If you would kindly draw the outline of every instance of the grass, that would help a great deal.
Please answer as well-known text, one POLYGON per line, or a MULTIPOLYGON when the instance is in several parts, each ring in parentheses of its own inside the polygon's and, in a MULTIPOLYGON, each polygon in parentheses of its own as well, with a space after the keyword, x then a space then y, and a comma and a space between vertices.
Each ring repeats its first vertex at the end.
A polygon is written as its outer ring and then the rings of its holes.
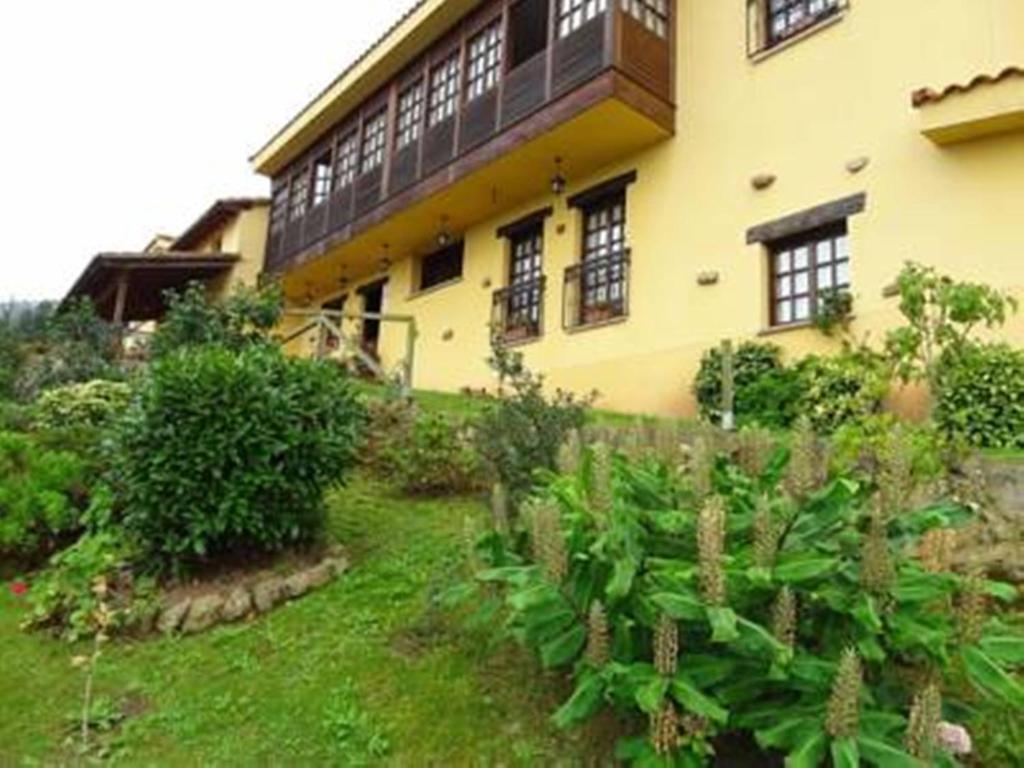
MULTIPOLYGON (((331 499, 331 532, 350 547, 354 569, 325 589, 246 625, 221 628, 200 637, 113 644, 104 651, 96 680, 102 708, 129 715, 102 738, 115 765, 358 765, 380 763, 400 765, 531 765, 564 762, 582 754, 584 745, 552 730, 547 717, 557 703, 558 682, 539 674, 533 662, 507 646, 494 647, 439 606, 438 596, 462 577, 464 549, 460 539, 465 516, 484 512, 475 500, 412 501, 395 498, 369 481, 359 481, 331 499)), ((69 663, 77 649, 43 636, 25 634, 17 628, 25 609, 5 590, 0 599, 0 668, 3 672, 0 700, 0 766, 51 764, 69 761, 69 720, 81 705, 82 677, 69 663)))

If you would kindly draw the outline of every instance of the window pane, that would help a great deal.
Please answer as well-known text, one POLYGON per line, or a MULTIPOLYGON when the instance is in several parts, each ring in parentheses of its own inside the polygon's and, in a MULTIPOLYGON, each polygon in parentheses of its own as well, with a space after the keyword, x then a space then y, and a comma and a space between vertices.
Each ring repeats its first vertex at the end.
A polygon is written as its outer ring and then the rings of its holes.
POLYGON ((833 258, 833 253, 832 240, 830 239, 819 242, 817 246, 817 262, 819 265, 831 262, 833 258))
POLYGON ((786 298, 790 296, 792 292, 791 283, 791 277, 780 277, 777 281, 777 296, 780 298, 786 298))
POLYGON ((806 297, 795 300, 794 305, 793 319, 797 321, 809 319, 810 315, 810 300, 806 297))
POLYGON ((850 262, 848 261, 839 263, 836 268, 837 280, 837 287, 848 287, 851 281, 850 276, 850 262))
POLYGON ((807 269, 809 262, 809 247, 805 246, 802 246, 793 250, 793 268, 797 270, 807 269))
POLYGON ((817 286, 819 290, 828 289, 832 287, 832 271, 831 267, 827 267, 818 269, 817 278, 817 286))
POLYGON ((776 269, 778 273, 783 273, 791 271, 791 251, 783 251, 776 256, 776 269))
POLYGON ((777 322, 781 324, 787 323, 792 321, 791 304, 787 301, 783 302, 780 302, 777 307, 776 318, 777 322))
POLYGON ((810 289, 809 278, 809 272, 800 272, 795 275, 794 284, 794 294, 804 294, 808 293, 810 289))

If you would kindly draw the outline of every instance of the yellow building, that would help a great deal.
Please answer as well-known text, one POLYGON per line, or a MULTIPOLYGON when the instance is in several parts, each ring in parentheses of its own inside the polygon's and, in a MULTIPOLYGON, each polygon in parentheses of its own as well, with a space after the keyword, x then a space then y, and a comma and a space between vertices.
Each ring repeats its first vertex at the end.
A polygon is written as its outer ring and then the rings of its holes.
POLYGON ((222 298, 238 285, 253 287, 257 285, 264 263, 270 201, 262 198, 230 198, 216 201, 179 237, 157 234, 141 252, 101 253, 92 259, 66 296, 64 301, 78 297, 90 297, 100 316, 118 325, 131 324, 148 328, 163 316, 166 309, 165 293, 170 290, 182 291, 191 281, 207 284, 211 297, 222 298))
MULTIPOLYGON (((914 260, 1024 294, 1024 1, 1008 0, 423 0, 255 154, 252 166, 272 179, 273 194, 265 271, 281 281, 292 307, 380 311, 414 317, 419 330, 414 385, 450 391, 494 383, 485 364, 492 325, 556 386, 603 393, 602 406, 628 411, 692 414, 691 382, 702 352, 723 339, 767 338, 796 355, 827 343, 808 324, 819 294, 829 287, 848 287, 854 298, 855 332, 878 338, 897 318, 897 300, 887 290, 905 260, 914 260)), ((404 328, 370 321, 357 329, 387 367, 398 365, 404 351, 404 328)), ((1015 319, 1005 332, 1017 343, 1024 341, 1024 320, 1015 319)))

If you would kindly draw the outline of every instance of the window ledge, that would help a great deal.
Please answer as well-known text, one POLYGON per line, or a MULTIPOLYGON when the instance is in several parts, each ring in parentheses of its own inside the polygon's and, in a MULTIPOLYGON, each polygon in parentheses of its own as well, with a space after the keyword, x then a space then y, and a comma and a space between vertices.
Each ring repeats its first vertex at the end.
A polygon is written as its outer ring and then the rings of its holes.
POLYGON ((411 292, 407 297, 409 301, 423 297, 443 290, 456 285, 463 281, 464 277, 458 277, 421 290, 411 292))
POLYGON ((787 332, 811 329, 815 328, 815 323, 811 320, 803 321, 767 327, 758 332, 758 336, 764 337, 787 333, 787 332))
POLYGON ((566 333, 575 334, 616 325, 626 322, 629 316, 624 314, 619 316, 599 321, 583 324, 565 329, 566 333))
POLYGON ((538 333, 536 334, 522 337, 510 340, 500 339, 500 342, 503 348, 509 349, 521 347, 536 343, 543 339, 543 333, 538 333))
POLYGON ((841 22, 849 11, 848 9, 842 9, 785 40, 773 46, 749 55, 749 59, 752 64, 757 64, 791 47, 816 34, 841 22))

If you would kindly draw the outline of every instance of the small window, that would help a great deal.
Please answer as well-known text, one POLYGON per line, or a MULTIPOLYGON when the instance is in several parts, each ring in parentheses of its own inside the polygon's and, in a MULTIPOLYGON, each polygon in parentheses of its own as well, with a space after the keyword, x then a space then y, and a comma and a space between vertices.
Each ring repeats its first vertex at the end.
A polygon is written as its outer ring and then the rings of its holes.
POLYGON ((284 180, 280 180, 275 184, 272 195, 272 206, 270 218, 270 230, 275 233, 280 232, 284 227, 286 222, 288 210, 288 183, 284 180))
POLYGON ((387 130, 387 108, 385 107, 367 119, 364 126, 360 169, 361 173, 365 174, 375 170, 383 164, 387 130))
POLYGON ((323 203, 328 197, 331 189, 333 169, 331 152, 328 150, 322 154, 315 160, 313 168, 313 191, 312 206, 316 207, 323 203))
POLYGON ((607 0, 558 0, 558 38, 564 38, 607 10, 607 0))
POLYGON ((769 251, 771 280, 770 291, 772 302, 771 323, 774 327, 810 321, 823 301, 827 292, 848 291, 851 285, 849 244, 846 221, 770 244, 769 251))
POLYGON ((442 63, 431 71, 430 78, 429 111, 429 125, 434 126, 453 116, 457 107, 460 71, 460 54, 456 51, 442 63))
POLYGON ((335 189, 342 189, 349 186, 354 182, 356 174, 358 151, 358 133, 354 129, 339 140, 335 161, 335 168, 334 179, 335 189))
POLYGON ((408 87, 399 95, 398 104, 396 138, 396 149, 400 150, 414 143, 419 139, 422 128, 422 123, 424 100, 424 90, 422 82, 418 82, 408 87))
POLYGON ((661 38, 667 38, 669 10, 668 5, 669 0, 621 0, 622 10, 642 24, 650 31, 661 38))
POLYGON ((539 335, 543 294, 543 253, 544 243, 542 223, 538 223, 512 235, 510 239, 510 270, 505 323, 507 332, 515 328, 521 334, 532 336, 539 335))
POLYGON ((307 208, 309 196, 309 175, 308 168, 305 168, 300 171, 292 178, 289 199, 289 221, 293 222, 300 219, 305 215, 307 208))
POLYGON ((511 6, 509 13, 509 69, 512 70, 546 50, 548 38, 549 8, 549 0, 519 0, 521 1, 511 6))
POLYGON ((444 249, 423 257, 420 263, 419 290, 423 291, 455 280, 462 277, 463 269, 464 247, 462 241, 444 249))
POLYGON ((619 191, 589 205, 583 209, 584 233, 582 260, 580 267, 581 324, 589 324, 624 315, 626 311, 626 289, 628 254, 626 239, 626 197, 624 191, 619 191))
POLYGON ((767 44, 771 46, 778 44, 840 10, 840 0, 767 0, 767 44))
POLYGON ((468 47, 467 82, 466 98, 469 102, 487 93, 497 85, 502 63, 502 22, 498 18, 469 40, 468 47))

